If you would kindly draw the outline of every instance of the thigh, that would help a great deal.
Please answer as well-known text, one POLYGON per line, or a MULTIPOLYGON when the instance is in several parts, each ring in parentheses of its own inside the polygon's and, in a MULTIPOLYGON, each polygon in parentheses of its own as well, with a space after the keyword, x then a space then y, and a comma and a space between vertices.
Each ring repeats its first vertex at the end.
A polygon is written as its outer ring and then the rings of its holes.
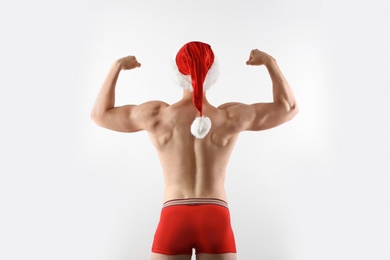
POLYGON ((152 253, 151 256, 151 260, 191 260, 191 255, 166 255, 162 254, 152 253))
POLYGON ((236 253, 228 253, 224 254, 197 254, 196 256, 196 260, 236 260, 236 253))

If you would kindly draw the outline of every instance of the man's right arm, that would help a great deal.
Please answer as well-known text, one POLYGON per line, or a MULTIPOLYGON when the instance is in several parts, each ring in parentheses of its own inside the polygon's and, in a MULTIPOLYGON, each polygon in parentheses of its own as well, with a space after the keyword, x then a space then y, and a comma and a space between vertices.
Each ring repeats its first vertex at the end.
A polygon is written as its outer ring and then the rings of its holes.
POLYGON ((232 128, 236 132, 247 130, 252 131, 259 131, 275 127, 290 120, 298 113, 298 109, 293 91, 284 76, 277 64, 276 60, 272 57, 264 52, 260 51, 256 49, 251 51, 247 65, 254 65, 256 66, 265 65, 271 78, 273 86, 273 102, 269 103, 258 103, 249 105, 238 103, 225 104, 218 108, 226 110, 228 120, 232 123, 232 128))

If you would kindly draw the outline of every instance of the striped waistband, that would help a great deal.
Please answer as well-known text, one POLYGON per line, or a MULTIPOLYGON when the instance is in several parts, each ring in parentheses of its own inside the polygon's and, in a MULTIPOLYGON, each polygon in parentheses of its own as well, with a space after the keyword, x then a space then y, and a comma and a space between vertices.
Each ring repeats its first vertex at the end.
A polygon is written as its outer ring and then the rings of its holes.
POLYGON ((222 206, 228 208, 228 206, 227 202, 224 201, 219 199, 209 198, 190 198, 186 199, 176 199, 167 201, 163 204, 163 208, 169 207, 170 206, 183 205, 194 206, 199 205, 212 204, 222 206))

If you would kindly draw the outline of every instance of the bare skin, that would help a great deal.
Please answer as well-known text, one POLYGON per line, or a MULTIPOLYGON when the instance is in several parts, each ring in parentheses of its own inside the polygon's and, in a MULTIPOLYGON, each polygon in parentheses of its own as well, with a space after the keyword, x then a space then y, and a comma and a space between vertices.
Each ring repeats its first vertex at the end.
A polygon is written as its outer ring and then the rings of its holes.
MULTIPOLYGON (((267 103, 258 103, 249 105, 240 103, 228 103, 215 107, 209 103, 204 92, 203 105, 203 113, 211 119, 212 127, 204 139, 197 139, 190 133, 190 125, 198 113, 192 102, 192 92, 184 90, 182 99, 171 105, 161 101, 152 101, 137 105, 115 106, 115 88, 117 79, 121 70, 130 70, 141 66, 134 56, 128 56, 114 62, 109 72, 98 96, 91 116, 95 123, 102 127, 116 131, 129 133, 144 130, 148 132, 150 139, 157 151, 162 167, 165 183, 164 200, 192 198, 215 198, 227 201, 224 185, 227 165, 239 133, 243 131, 258 131, 275 127, 290 120, 297 114, 298 110, 293 92, 274 59, 266 53, 256 49, 251 51, 247 65, 259 66, 265 64, 273 84, 273 102, 267 103)), ((236 259, 236 254, 229 253, 217 255, 197 254, 197 260, 225 260, 236 259)), ((192 257, 187 255, 171 256, 152 253, 151 260, 188 260, 192 257)))

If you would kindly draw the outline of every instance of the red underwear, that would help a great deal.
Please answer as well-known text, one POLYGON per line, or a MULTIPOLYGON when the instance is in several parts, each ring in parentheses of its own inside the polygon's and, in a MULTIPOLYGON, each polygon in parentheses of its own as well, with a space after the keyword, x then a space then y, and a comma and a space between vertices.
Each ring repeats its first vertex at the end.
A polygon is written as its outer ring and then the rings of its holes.
POLYGON ((155 234, 152 248, 152 252, 160 254, 171 255, 182 255, 180 254, 192 255, 192 249, 194 248, 197 254, 213 254, 236 253, 236 249, 234 235, 231 227, 229 210, 226 202, 218 199, 197 198, 195 199, 181 199, 171 200, 164 203, 161 213, 160 221, 155 234))

